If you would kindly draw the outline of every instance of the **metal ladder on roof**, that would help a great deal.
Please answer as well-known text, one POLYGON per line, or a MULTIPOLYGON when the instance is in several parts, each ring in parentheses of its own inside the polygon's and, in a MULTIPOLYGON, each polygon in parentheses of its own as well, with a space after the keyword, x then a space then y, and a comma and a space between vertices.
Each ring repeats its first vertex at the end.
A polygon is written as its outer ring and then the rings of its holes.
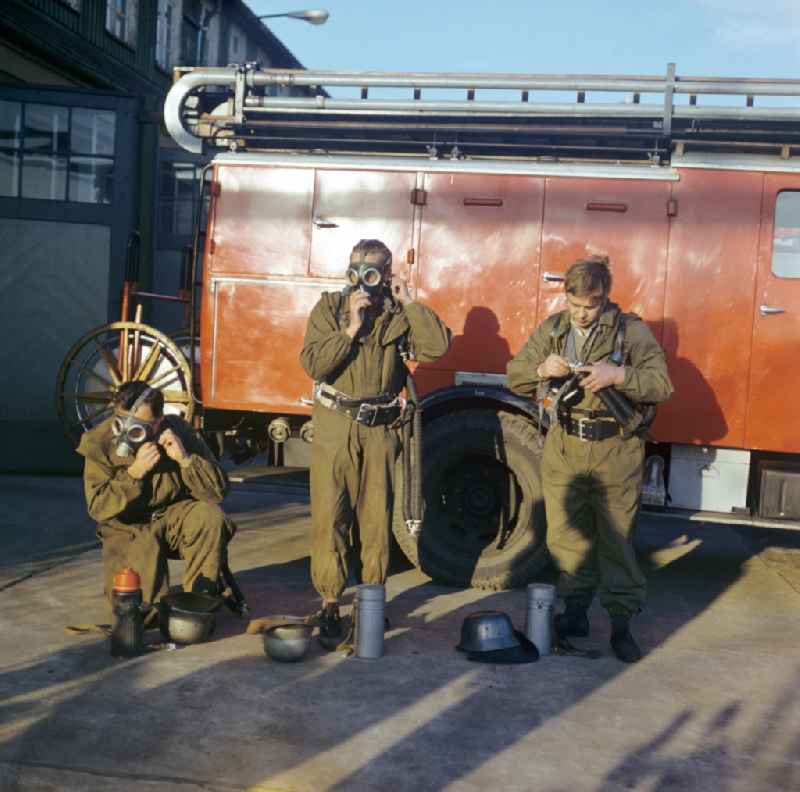
POLYGON ((256 63, 219 68, 181 69, 165 103, 165 122, 173 138, 185 149, 198 153, 205 149, 287 150, 460 157, 591 158, 664 162, 675 144, 740 148, 752 152, 777 148, 785 157, 800 149, 800 80, 690 77, 677 75, 672 63, 663 76, 540 75, 453 73, 406 73, 261 69, 256 63), (765 97, 783 97, 781 105, 764 105, 765 97), (719 103, 720 96, 739 98, 735 103, 719 103))

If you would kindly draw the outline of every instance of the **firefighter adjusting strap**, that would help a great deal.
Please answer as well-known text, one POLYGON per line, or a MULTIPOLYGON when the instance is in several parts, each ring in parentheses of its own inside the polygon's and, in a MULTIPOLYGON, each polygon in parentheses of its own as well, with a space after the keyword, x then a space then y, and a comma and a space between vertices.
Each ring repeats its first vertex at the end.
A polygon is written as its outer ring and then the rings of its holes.
POLYGON ((355 422, 368 426, 390 425, 399 419, 403 412, 405 403, 401 396, 382 395, 364 399, 354 399, 324 383, 318 383, 315 389, 315 398, 322 406, 345 415, 355 422))

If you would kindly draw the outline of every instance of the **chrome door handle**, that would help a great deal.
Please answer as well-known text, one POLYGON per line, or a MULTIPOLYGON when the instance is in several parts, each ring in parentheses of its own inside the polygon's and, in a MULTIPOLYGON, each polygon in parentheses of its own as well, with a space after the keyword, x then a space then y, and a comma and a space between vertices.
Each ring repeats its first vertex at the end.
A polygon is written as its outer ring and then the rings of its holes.
POLYGON ((305 406, 314 406, 314 400, 306 397, 299 397, 299 403, 305 406))
POLYGON ((542 276, 545 281, 550 282, 564 282, 564 276, 562 275, 545 271, 542 276))
POLYGON ((314 225, 318 228, 337 228, 338 226, 335 222, 322 218, 315 217, 312 221, 314 225))
POLYGON ((759 310, 762 316, 766 316, 776 314, 780 314, 785 313, 785 309, 778 307, 773 307, 763 304, 759 306, 759 310))

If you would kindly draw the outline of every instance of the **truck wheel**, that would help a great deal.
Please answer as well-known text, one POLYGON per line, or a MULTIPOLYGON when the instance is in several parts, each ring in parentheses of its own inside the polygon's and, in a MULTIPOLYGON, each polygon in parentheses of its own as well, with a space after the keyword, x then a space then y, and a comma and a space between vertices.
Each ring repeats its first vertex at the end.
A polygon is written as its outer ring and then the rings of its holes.
POLYGON ((394 508, 393 530, 398 543, 411 562, 430 577, 447 584, 497 590, 525 584, 548 563, 545 541, 545 513, 540 478, 541 451, 535 426, 523 416, 487 410, 468 410, 436 419, 424 427, 422 485, 425 512, 418 538, 409 533, 403 520, 403 488, 402 463, 398 468, 394 508))

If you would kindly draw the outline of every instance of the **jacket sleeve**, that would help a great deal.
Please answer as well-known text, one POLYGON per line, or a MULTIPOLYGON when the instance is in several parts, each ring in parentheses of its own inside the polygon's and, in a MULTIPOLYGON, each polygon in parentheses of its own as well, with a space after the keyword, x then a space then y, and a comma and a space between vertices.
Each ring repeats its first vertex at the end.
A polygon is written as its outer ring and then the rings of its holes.
POLYGON ((185 448, 189 456, 189 464, 180 468, 181 477, 194 500, 218 503, 224 499, 229 489, 229 482, 227 476, 198 432, 187 425, 184 431, 185 441, 185 448))
POLYGON ((535 394, 540 380, 536 373, 539 365, 546 359, 550 352, 550 333, 546 323, 543 323, 535 330, 521 350, 507 365, 507 384, 509 389, 518 395, 532 398, 535 394))
POLYGON ((411 302, 403 306, 409 325, 408 341, 412 359, 423 363, 434 362, 445 354, 449 349, 452 336, 451 332, 434 311, 426 306, 416 302, 411 302))
POLYGON ((142 495, 143 487, 142 481, 132 478, 128 473, 126 468, 112 466, 102 453, 99 447, 84 441, 86 436, 83 437, 78 450, 85 457, 84 478, 84 487, 88 513, 97 523, 105 523, 119 516, 142 495))
POLYGON ((324 294, 312 311, 308 321, 303 345, 300 355, 300 363, 308 375, 315 381, 322 379, 344 362, 350 353, 353 345, 353 339, 344 332, 339 329, 330 298, 324 294))
POLYGON ((616 387, 618 391, 636 402, 660 403, 667 400, 674 391, 667 369, 665 353, 645 323, 639 320, 629 321, 626 330, 626 344, 627 348, 624 383, 616 387))

